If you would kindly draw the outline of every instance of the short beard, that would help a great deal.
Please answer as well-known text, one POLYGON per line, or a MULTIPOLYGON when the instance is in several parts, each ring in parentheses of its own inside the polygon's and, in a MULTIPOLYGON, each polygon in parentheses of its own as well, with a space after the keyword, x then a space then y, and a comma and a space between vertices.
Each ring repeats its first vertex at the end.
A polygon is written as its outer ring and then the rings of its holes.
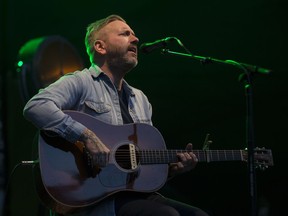
POLYGON ((122 57, 119 57, 119 53, 115 53, 111 55, 109 55, 109 67, 113 72, 113 70, 118 71, 120 71, 122 73, 127 73, 137 66, 138 62, 138 60, 132 59, 134 60, 129 59, 122 55, 122 57))

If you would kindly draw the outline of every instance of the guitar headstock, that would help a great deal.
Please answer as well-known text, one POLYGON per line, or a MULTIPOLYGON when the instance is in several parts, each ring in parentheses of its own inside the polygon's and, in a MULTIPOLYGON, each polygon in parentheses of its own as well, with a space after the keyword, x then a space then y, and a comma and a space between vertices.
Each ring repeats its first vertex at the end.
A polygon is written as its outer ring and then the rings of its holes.
MULTIPOLYGON (((254 159, 255 167, 261 169, 259 170, 264 170, 268 168, 269 167, 274 165, 273 160, 272 151, 269 149, 262 148, 256 147, 254 150, 254 159)), ((247 149, 245 149, 245 154, 243 155, 245 160, 247 161, 248 159, 247 149)))

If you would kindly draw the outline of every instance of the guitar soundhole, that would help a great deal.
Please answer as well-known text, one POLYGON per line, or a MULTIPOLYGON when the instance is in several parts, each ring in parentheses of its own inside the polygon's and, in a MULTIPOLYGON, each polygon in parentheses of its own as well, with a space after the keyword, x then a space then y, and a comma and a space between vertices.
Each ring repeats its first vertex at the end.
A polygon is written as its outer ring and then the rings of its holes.
MULTIPOLYGON (((133 169, 132 166, 133 162, 131 161, 131 157, 129 145, 121 145, 116 151, 115 155, 115 159, 117 163, 121 168, 129 170, 133 169)), ((136 164, 138 164, 138 154, 136 150, 136 164)))

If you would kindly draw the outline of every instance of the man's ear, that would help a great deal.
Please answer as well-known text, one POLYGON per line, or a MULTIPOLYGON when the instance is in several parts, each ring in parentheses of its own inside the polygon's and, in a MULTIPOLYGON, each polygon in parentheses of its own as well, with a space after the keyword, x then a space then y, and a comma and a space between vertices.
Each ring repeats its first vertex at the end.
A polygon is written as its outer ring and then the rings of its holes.
POLYGON ((94 47, 95 51, 99 53, 100 54, 106 54, 105 42, 101 40, 96 40, 94 44, 94 47))

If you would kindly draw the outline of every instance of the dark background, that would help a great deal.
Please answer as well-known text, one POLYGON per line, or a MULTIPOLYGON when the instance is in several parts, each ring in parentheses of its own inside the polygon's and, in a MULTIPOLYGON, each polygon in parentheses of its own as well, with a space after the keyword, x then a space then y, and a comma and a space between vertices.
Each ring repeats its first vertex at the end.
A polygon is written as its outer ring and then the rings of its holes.
MULTIPOLYGON (((230 59, 272 69, 273 73, 269 75, 256 74, 253 79, 254 125, 256 146, 271 149, 274 157, 274 165, 263 172, 256 170, 259 211, 261 215, 279 215, 284 208, 287 191, 287 172, 285 156, 287 149, 288 91, 287 86, 287 53, 288 47, 287 4, 285 0, 267 0, 215 1, 211 0, 195 1, 180 0, 176 2, 158 1, 120 1, 114 0, 98 1, 84 0, 79 2, 62 0, 39 1, 1 0, 0 11, 1 21, 0 25, 1 53, 0 63, 1 105, 2 139, 5 147, 3 168, 7 179, 13 169, 21 160, 31 160, 31 149, 36 129, 22 117, 23 103, 20 96, 19 79, 15 68, 18 52, 22 45, 34 38, 50 35, 60 35, 66 38, 76 47, 84 61, 86 67, 90 66, 84 47, 84 38, 86 26, 97 19, 113 14, 118 14, 125 18, 140 39, 140 43, 149 42, 169 36, 176 36, 193 54, 221 59, 230 59)), ((213 64, 203 65, 192 59, 175 56, 162 55, 159 50, 147 55, 139 53, 139 66, 125 78, 130 84, 143 90, 149 98, 153 106, 153 116, 154 124, 161 132, 169 148, 183 149, 188 142, 192 142, 195 149, 201 149, 207 132, 213 141, 210 149, 245 149, 246 145, 246 112, 245 91, 242 83, 238 79, 242 72, 238 68, 226 65, 213 64)), ((249 215, 249 186, 247 164, 235 162, 220 162, 218 163, 200 163, 194 171, 171 180, 162 190, 163 194, 205 209, 214 216, 240 216, 249 215)), ((4 215, 15 216, 24 215, 37 216, 39 202, 33 184, 32 168, 22 166, 15 171, 9 182, 8 210, 4 215)), ((184 52, 177 44, 171 44, 173 50, 184 52)))

